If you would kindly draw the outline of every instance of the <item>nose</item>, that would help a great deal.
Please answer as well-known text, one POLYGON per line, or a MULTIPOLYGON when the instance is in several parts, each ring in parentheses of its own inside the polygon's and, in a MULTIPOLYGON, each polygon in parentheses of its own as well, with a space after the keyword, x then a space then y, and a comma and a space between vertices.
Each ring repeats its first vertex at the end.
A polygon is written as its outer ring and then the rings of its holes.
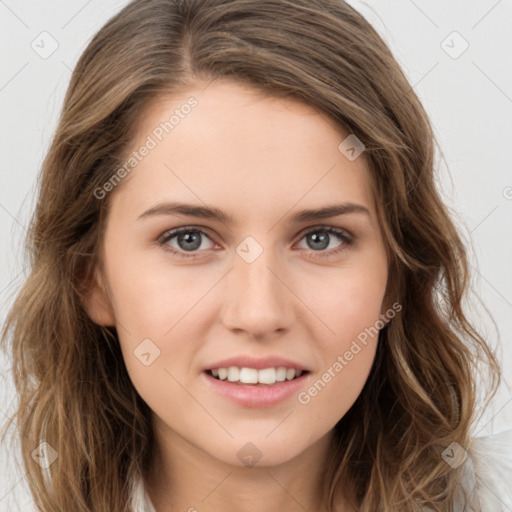
POLYGON ((290 328, 294 320, 294 301, 298 300, 291 290, 286 278, 287 274, 272 256, 270 250, 264 250, 254 261, 250 262, 235 254, 233 267, 226 277, 222 299, 223 306, 222 317, 224 325, 231 331, 243 332, 250 337, 260 340, 273 338, 276 334, 281 335, 290 328))

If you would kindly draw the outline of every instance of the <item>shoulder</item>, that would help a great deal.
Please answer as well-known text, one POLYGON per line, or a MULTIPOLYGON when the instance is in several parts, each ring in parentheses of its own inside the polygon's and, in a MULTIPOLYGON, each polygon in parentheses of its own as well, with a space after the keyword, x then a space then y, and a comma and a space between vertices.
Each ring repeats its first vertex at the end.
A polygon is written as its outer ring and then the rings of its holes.
POLYGON ((468 456, 464 463, 463 471, 464 487, 471 497, 473 505, 478 512, 503 512, 512 510, 512 429, 494 435, 478 437, 473 437, 467 452, 468 456))

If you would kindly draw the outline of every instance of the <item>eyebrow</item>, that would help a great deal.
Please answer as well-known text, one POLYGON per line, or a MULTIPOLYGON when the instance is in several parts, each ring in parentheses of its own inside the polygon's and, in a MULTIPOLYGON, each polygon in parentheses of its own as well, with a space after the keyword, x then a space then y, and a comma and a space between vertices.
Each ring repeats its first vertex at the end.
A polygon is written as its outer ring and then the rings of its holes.
MULTIPOLYGON (((167 202, 158 204, 139 215, 138 219, 143 219, 154 216, 163 215, 179 215, 195 217, 214 220, 227 224, 233 224, 233 217, 220 209, 212 207, 207 207, 177 202, 167 202)), ((292 216, 291 221, 295 223, 323 219, 348 214, 361 214, 371 218, 371 214, 368 208, 360 204, 345 202, 345 203, 326 206, 321 208, 307 209, 301 211, 292 216)))

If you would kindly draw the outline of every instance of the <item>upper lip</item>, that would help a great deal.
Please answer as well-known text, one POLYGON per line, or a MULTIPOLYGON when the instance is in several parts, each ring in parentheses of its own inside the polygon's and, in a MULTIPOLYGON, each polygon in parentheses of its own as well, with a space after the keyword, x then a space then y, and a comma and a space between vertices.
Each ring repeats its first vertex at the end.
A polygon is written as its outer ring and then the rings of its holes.
POLYGON ((209 365, 202 370, 204 371, 221 368, 227 368, 231 366, 235 366, 240 368, 245 367, 259 369, 283 367, 297 369, 295 370, 309 371, 304 365, 278 356, 271 356, 260 358, 248 355, 241 355, 221 360, 209 365))

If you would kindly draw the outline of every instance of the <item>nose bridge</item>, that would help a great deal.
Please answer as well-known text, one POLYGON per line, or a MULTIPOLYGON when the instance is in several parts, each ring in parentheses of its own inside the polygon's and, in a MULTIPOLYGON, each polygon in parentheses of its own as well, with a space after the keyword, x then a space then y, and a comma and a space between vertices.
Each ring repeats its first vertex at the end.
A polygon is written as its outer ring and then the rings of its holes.
POLYGON ((236 249, 236 256, 234 264, 234 274, 233 278, 237 281, 236 286, 240 295, 255 301, 265 300, 267 304, 273 303, 277 295, 281 295, 282 290, 280 289, 283 285, 275 275, 278 266, 277 257, 273 252, 271 248, 265 248, 252 237, 247 237, 236 249))
POLYGON ((290 320, 291 304, 290 305, 291 293, 283 283, 285 277, 280 275, 282 266, 278 264, 278 256, 270 249, 264 248, 254 237, 248 237, 237 246, 232 270, 229 274, 225 300, 226 309, 225 320, 229 327, 243 329, 260 336, 282 327, 290 320))

